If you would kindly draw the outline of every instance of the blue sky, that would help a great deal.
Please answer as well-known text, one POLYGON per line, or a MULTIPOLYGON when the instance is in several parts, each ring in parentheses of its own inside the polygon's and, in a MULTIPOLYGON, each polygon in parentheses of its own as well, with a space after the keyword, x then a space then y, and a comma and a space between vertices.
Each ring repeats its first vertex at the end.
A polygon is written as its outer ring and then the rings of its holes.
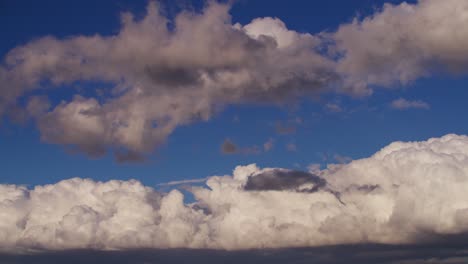
MULTIPOLYGON (((316 163, 324 164, 340 162, 335 155, 355 159, 369 156, 391 142, 400 140, 404 141, 421 140, 450 133, 467 134, 468 126, 464 116, 468 111, 466 84, 468 80, 465 76, 442 73, 419 79, 404 86, 398 85, 387 88, 376 88, 372 96, 357 98, 344 94, 326 93, 316 98, 304 98, 283 106, 244 103, 228 106, 208 120, 177 127, 164 144, 149 155, 148 160, 142 163, 117 163, 110 154, 97 158, 91 158, 81 153, 71 153, 61 145, 40 141, 40 133, 32 122, 22 125, 14 124, 4 116, 0 132, 0 158, 2 166, 0 177, 2 183, 26 184, 31 185, 49 183, 73 177, 87 177, 99 180, 135 178, 150 186, 170 181, 199 178, 214 175, 230 174, 235 166, 256 163, 262 167, 280 167, 307 170, 308 165, 316 163), (256 145, 261 149, 269 139, 273 139, 273 147, 269 152, 222 154, 221 146, 227 137, 240 148, 251 148, 256 145), (429 105, 429 109, 393 109, 390 102, 403 97, 410 101, 422 100, 429 105), (285 134, 277 133, 278 125, 294 127, 294 131, 285 134), (327 108, 327 104, 338 106, 340 111, 327 108), (295 150, 287 149, 294 144, 295 150)), ((0 5, 0 23, 3 35, 0 50, 2 57, 13 48, 45 35, 51 35, 61 38, 76 35, 89 35, 97 33, 104 35, 114 35, 119 29, 119 13, 124 10, 143 15, 147 1, 80 1, 70 2, 49 0, 45 1, 3 1, 0 5)), ((280 18, 290 29, 300 32, 318 33, 324 31, 334 31, 341 24, 350 22, 356 15, 365 16, 374 12, 384 1, 259 1, 237 1, 230 12, 235 23, 248 24, 253 18, 268 16, 280 18)), ((52 102, 57 103, 74 95, 66 89, 58 89, 48 93, 52 102)), ((179 7, 167 1, 166 8, 169 17, 176 13, 179 7)), ((82 87, 92 87, 98 84, 83 83, 82 87)), ((201 3, 191 3, 197 10, 201 3)))

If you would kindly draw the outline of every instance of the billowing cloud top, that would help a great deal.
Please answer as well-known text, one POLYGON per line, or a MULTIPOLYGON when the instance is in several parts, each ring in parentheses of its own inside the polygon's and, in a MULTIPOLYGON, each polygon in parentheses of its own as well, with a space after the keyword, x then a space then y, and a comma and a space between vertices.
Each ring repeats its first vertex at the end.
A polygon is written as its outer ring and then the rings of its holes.
POLYGON ((340 26, 336 32, 314 35, 291 30, 278 18, 257 18, 247 25, 232 24, 228 5, 211 2, 200 12, 185 11, 178 14, 168 27, 169 20, 161 14, 158 4, 150 2, 143 20, 135 20, 130 12, 123 14, 120 31, 115 35, 72 36, 62 39, 49 36, 34 40, 7 53, 4 62, 0 67, 0 113, 18 111, 35 119, 44 141, 73 146, 90 156, 100 156, 110 149, 114 151, 118 160, 138 160, 161 144, 176 127, 198 120, 207 120, 219 109, 228 104, 252 102, 280 103, 287 99, 322 91, 340 90, 356 95, 369 94, 375 85, 386 86, 396 83, 405 83, 438 69, 463 71, 468 61, 467 0, 422 0, 416 4, 386 5, 372 16, 340 26), (86 97, 77 94, 70 100, 51 106, 45 96, 34 96, 55 87, 68 87, 77 82, 90 82, 110 85, 113 89, 103 91, 98 89, 86 97))
POLYGON ((193 187, 192 191, 196 200, 193 204, 184 204, 182 193, 175 189, 164 195, 136 181, 118 181, 100 182, 76 178, 50 185, 38 186, 31 190, 17 185, 0 185, 0 247, 4 250, 90 248, 105 249, 152 248, 200 248, 233 249, 312 246, 351 243, 423 243, 432 242, 452 236, 466 234, 468 230, 468 136, 449 135, 422 142, 394 142, 370 157, 340 165, 333 165, 315 174, 273 168, 259 169, 256 165, 240 166, 234 170, 233 176, 211 176, 206 183, 208 187, 193 187))

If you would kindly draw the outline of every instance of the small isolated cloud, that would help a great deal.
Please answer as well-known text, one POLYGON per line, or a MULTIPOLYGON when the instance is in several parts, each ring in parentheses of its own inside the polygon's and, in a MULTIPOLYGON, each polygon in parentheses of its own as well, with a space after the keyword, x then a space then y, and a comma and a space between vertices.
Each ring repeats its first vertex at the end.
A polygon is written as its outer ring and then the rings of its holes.
POLYGON ((342 107, 338 104, 334 103, 327 103, 325 106, 325 108, 327 111, 336 113, 341 112, 343 111, 342 107))
POLYGON ((245 155, 254 154, 260 154, 262 151, 260 147, 256 145, 244 147, 239 146, 230 139, 228 138, 226 139, 225 139, 221 146, 221 152, 224 154, 247 154, 245 155))
POLYGON ((292 122, 285 122, 277 121, 275 127, 276 133, 280 135, 284 135, 293 134, 295 133, 297 129, 296 125, 291 123, 292 122))
POLYGON ((248 154, 246 155, 253 154, 260 154, 262 151, 260 147, 256 145, 252 145, 254 146, 245 147, 241 148, 241 151, 239 151, 243 154, 248 154))
POLYGON ((238 147, 231 139, 227 138, 228 139, 225 139, 221 146, 221 152, 224 154, 234 154, 238 152, 238 147))
POLYGON ((286 150, 290 152, 294 152, 297 151, 297 145, 294 143, 290 143, 286 144, 286 150))
POLYGON ((421 100, 413 100, 413 101, 402 98, 400 98, 391 102, 390 106, 394 109, 400 110, 413 109, 421 109, 426 110, 430 109, 430 105, 427 103, 421 100))
POLYGON ((273 138, 269 138, 268 141, 263 144, 263 148, 265 152, 266 152, 270 151, 273 147, 274 146, 274 142, 273 138))

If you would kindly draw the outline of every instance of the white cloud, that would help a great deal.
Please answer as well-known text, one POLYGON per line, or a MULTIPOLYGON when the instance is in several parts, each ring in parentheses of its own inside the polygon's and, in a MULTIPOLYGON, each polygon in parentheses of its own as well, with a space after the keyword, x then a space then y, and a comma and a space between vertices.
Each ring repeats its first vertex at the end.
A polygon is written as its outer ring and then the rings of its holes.
POLYGON ((410 101, 403 98, 399 98, 391 102, 390 106, 395 109, 401 110, 412 109, 410 108, 419 109, 426 109, 424 110, 430 109, 430 105, 427 103, 423 101, 419 100, 410 101))
POLYGON ((207 181, 208 187, 191 187, 196 203, 184 204, 182 194, 176 189, 164 195, 134 180, 101 182, 76 178, 49 185, 37 186, 32 190, 16 185, 0 185, 0 247, 6 251, 37 248, 54 249, 85 248, 111 249, 116 248, 212 248, 235 249, 275 247, 312 246, 351 243, 426 243, 428 237, 463 235, 468 231, 468 136, 448 135, 421 142, 394 142, 368 158, 352 161, 347 164, 331 165, 323 171, 313 166, 314 174, 274 168, 261 169, 254 165, 236 167, 232 176, 212 176, 207 181))
POLYGON ((405 84, 423 76, 429 76, 435 72, 446 71, 465 74, 468 63, 468 28, 464 25, 468 24, 468 2, 464 0, 421 0, 414 4, 402 3, 398 5, 385 4, 381 10, 363 19, 356 19, 351 23, 341 25, 332 37, 336 41, 337 47, 343 56, 339 63, 337 70, 346 82, 343 89, 355 93, 367 94, 371 92, 369 85, 373 86, 377 85, 390 86, 400 83, 405 84))

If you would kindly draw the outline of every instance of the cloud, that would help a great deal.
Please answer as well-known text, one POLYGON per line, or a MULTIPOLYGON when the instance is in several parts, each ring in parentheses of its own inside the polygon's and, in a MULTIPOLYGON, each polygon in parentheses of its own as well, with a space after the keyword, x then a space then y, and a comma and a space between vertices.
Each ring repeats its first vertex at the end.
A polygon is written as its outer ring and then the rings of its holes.
POLYGON ((330 112, 339 113, 337 112, 342 112, 343 110, 341 106, 335 103, 328 103, 325 105, 325 109, 330 112))
POLYGON ((269 138, 263 145, 263 148, 265 152, 267 152, 271 150, 274 146, 274 142, 273 138, 269 138))
MULTIPOLYGON (((183 11, 170 20, 163 15, 157 3, 150 2, 142 19, 135 19, 131 13, 122 14, 121 27, 115 35, 104 36, 100 34, 68 36, 62 39, 51 36, 41 37, 11 50, 6 55, 0 69, 0 115, 6 113, 21 122, 32 117, 37 124, 43 141, 67 146, 93 157, 99 157, 110 151, 114 152, 118 161, 138 161, 165 143, 168 136, 179 126, 209 119, 227 105, 252 103, 284 104, 292 100, 331 91, 345 92, 355 96, 371 94, 374 87, 390 87, 408 83, 418 78, 441 72, 464 73, 468 62, 468 32, 465 28, 468 3, 463 0, 422 0, 415 4, 402 3, 398 5, 386 4, 374 14, 342 25, 336 31, 314 35, 290 30, 279 18, 256 18, 246 25, 233 24, 229 13, 230 5, 212 1, 200 11, 183 11), (47 103, 45 96, 52 88, 69 89, 75 93, 73 98, 53 105, 47 103), (84 84, 88 82, 99 83, 99 88, 91 89, 86 97, 79 95, 72 87, 77 83, 84 84), (24 104, 32 93, 43 97, 41 107, 36 111, 24 104)), ((276 129, 279 134, 294 133, 295 127, 279 124, 276 129)), ((330 103, 329 110, 338 111, 339 107, 330 103)))
POLYGON ((276 133, 280 135, 284 135, 293 134, 295 133, 297 129, 296 125, 291 122, 292 121, 285 122, 277 121, 275 127, 276 133))
POLYGON ((430 105, 427 103, 423 101, 419 100, 410 101, 403 98, 399 98, 391 102, 390 106, 395 109, 401 110, 412 109, 422 109, 426 110, 430 109, 430 105))
POLYGON ((465 73, 468 62, 468 29, 464 26, 467 22, 468 2, 464 0, 450 0, 446 1, 432 0, 421 0, 414 4, 404 2, 398 5, 385 4, 382 9, 371 15, 360 19, 356 18, 350 23, 341 25, 337 31, 331 34, 341 58, 338 63, 337 72, 343 77, 344 83, 343 89, 356 94, 370 94, 373 86, 385 86, 390 87, 396 84, 406 84, 419 78, 442 72, 465 73))
POLYGON ((286 170, 282 169, 270 169, 268 170, 264 170, 260 173, 250 176, 244 186, 244 190, 251 191, 266 191, 271 190, 282 191, 286 190, 295 191, 303 191, 312 192, 317 191, 321 188, 325 187, 326 183, 325 179, 319 177, 307 172, 286 170))
POLYGON ((195 202, 185 205, 183 194, 177 190, 161 193, 134 180, 99 182, 88 179, 75 178, 48 185, 36 186, 32 189, 16 185, 0 184, 0 248, 6 252, 34 249, 122 249, 149 248, 190 248, 235 249, 299 247, 365 243, 392 244, 458 243, 465 240, 468 229, 468 201, 466 191, 468 187, 468 136, 449 135, 420 142, 394 142, 368 158, 352 161, 346 164, 330 165, 324 171, 314 166, 314 173, 295 171, 278 168, 259 168, 255 165, 237 166, 232 175, 208 177, 206 186, 191 186, 195 202))
POLYGON ((234 142, 229 139, 225 139, 221 146, 221 152, 225 154, 233 154, 238 152, 238 147, 234 142))
POLYGON ((180 185, 187 184, 200 183, 204 182, 209 178, 201 178, 199 179, 192 179, 186 180, 172 181, 164 183, 158 184, 158 186, 169 186, 180 185))
POLYGON ((150 1, 143 19, 136 20, 131 13, 122 13, 121 28, 115 35, 105 36, 97 34, 88 36, 80 35, 59 39, 52 36, 42 37, 15 48, 8 52, 0 69, 0 113, 21 106, 20 98, 28 96, 31 92, 46 93, 52 88, 59 87, 71 88, 73 84, 90 82, 103 84, 95 92, 91 89, 87 98, 76 94, 71 100, 61 102, 45 112, 35 112, 34 116, 44 141, 73 147, 77 150, 94 157, 101 156, 110 150, 119 153, 122 149, 131 153, 128 158, 120 156, 119 160, 140 160, 139 156, 147 154, 164 143, 166 139, 178 126, 201 120, 207 120, 226 105, 240 103, 281 103, 302 96, 319 92, 334 79, 333 62, 319 54, 319 38, 307 33, 300 33, 287 29, 283 22, 275 18, 258 18, 246 25, 232 24, 229 13, 230 5, 212 1, 200 12, 186 10, 177 15, 168 27, 169 19, 163 16, 158 4, 150 1), (102 87, 107 87, 106 98, 102 100, 102 87))
POLYGON ((254 154, 259 154, 263 151, 256 145, 254 145, 246 147, 241 147, 234 143, 231 139, 227 138, 227 140, 226 138, 221 146, 221 152, 225 154, 247 154, 245 155, 254 154))
POLYGON ((290 143, 286 144, 286 150, 290 152, 294 152, 297 151, 297 145, 294 143, 290 143))
POLYGON ((339 154, 335 154, 334 156, 333 154, 333 159, 337 162, 341 164, 350 162, 351 160, 352 162, 352 158, 348 157, 349 156, 344 156, 339 154))

